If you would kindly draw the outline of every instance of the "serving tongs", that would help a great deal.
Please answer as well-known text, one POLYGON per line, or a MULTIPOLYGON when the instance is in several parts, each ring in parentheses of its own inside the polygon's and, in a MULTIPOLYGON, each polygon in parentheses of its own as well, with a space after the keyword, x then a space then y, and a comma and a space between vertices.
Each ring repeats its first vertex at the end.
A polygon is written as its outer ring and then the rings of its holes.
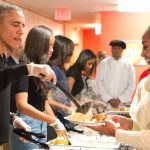
POLYGON ((82 105, 81 105, 78 103, 76 98, 67 90, 66 89, 58 80, 55 86, 59 88, 69 99, 73 102, 76 107, 77 107, 76 112, 80 112, 84 114, 86 114, 89 110, 91 107, 91 102, 88 102, 82 105))
MULTIPOLYGON (((33 136, 39 138, 44 138, 47 136, 45 134, 32 132, 28 132, 23 130, 24 129, 15 128, 14 127, 13 132, 21 137, 22 137, 27 140, 35 144, 36 144, 41 148, 49 150, 49 146, 46 144, 38 141, 34 139, 33 140, 33 136)), ((56 132, 52 127, 51 130, 53 134, 50 140, 55 139, 57 136, 56 132)))

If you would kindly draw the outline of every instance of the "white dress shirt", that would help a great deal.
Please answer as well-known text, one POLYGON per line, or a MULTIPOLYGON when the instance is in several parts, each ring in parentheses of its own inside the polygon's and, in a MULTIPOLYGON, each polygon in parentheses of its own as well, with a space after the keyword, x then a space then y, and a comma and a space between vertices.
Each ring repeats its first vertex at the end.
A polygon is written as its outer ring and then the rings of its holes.
POLYGON ((103 101, 107 102, 111 99, 114 98, 118 98, 120 99, 122 103, 129 103, 131 99, 131 97, 135 87, 135 70, 133 66, 124 58, 120 58, 119 60, 116 60, 112 57, 107 57, 107 58, 101 61, 97 68, 96 77, 96 82, 99 89, 99 92, 103 101))
POLYGON ((15 56, 11 55, 11 56, 16 63, 17 64, 19 64, 19 61, 15 56))

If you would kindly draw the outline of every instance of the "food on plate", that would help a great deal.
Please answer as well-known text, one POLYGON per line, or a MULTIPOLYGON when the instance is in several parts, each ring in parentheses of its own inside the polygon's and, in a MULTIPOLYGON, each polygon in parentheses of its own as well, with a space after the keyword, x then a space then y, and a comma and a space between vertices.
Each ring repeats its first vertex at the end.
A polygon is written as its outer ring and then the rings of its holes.
POLYGON ((70 121, 71 120, 78 121, 86 121, 87 122, 91 120, 91 117, 85 114, 77 112, 78 113, 74 113, 69 116, 70 121))
POLYGON ((99 114, 94 115, 93 114, 92 119, 96 119, 97 123, 98 122, 105 120, 107 117, 108 116, 104 113, 101 113, 99 114))
POLYGON ((66 138, 62 137, 58 137, 55 139, 47 142, 48 145, 69 145, 69 140, 66 138))
POLYGON ((111 110, 115 111, 119 111, 119 108, 114 108, 111 110))
POLYGON ((87 122, 94 122, 92 123, 100 122, 106 119, 107 118, 108 118, 106 114, 104 113, 97 114, 92 116, 86 115, 88 114, 84 114, 77 112, 79 113, 74 113, 69 116, 69 119, 73 121, 77 121, 80 122, 78 121, 87 122))
POLYGON ((113 111, 129 111, 129 107, 121 107, 119 108, 113 108, 113 111))
POLYGON ((56 130, 57 136, 57 138, 47 142, 48 145, 69 145, 69 139, 67 134, 65 130, 56 130))
POLYGON ((129 111, 129 107, 121 107, 120 106, 119 111, 129 111))

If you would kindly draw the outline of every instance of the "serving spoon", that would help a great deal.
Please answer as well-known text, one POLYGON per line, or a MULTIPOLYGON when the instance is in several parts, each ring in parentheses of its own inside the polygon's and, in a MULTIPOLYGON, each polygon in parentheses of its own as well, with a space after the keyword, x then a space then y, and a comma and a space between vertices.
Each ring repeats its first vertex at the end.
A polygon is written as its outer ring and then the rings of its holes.
POLYGON ((59 81, 57 81, 55 86, 59 88, 69 99, 73 102, 76 107, 77 107, 76 112, 80 112, 84 114, 86 114, 89 110, 91 107, 91 102, 88 102, 82 105, 81 105, 78 103, 76 98, 67 90, 66 89, 59 81))
MULTIPOLYGON (((78 103, 76 98, 67 90, 66 89, 58 80, 56 83, 56 85, 55 85, 50 81, 48 81, 47 84, 51 83, 50 84, 54 86, 52 87, 57 87, 71 100, 77 108, 76 111, 76 112, 80 112, 84 114, 86 114, 89 110, 91 107, 91 102, 88 102, 82 105, 81 105, 78 103)), ((41 77, 45 76, 43 74, 39 74, 39 78, 41 75, 41 77)))

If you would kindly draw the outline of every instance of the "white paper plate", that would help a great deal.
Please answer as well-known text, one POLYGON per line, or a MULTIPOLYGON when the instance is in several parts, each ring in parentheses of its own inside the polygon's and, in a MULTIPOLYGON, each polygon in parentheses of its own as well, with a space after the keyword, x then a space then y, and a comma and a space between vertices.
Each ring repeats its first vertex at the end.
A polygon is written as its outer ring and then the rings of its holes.
POLYGON ((105 125, 105 123, 103 122, 91 122, 93 121, 89 122, 81 121, 77 121, 69 119, 68 115, 67 117, 65 117, 63 118, 71 122, 72 123, 86 126, 96 126, 105 125))
POLYGON ((129 111, 108 111, 107 113, 108 115, 115 114, 129 114, 129 111))

